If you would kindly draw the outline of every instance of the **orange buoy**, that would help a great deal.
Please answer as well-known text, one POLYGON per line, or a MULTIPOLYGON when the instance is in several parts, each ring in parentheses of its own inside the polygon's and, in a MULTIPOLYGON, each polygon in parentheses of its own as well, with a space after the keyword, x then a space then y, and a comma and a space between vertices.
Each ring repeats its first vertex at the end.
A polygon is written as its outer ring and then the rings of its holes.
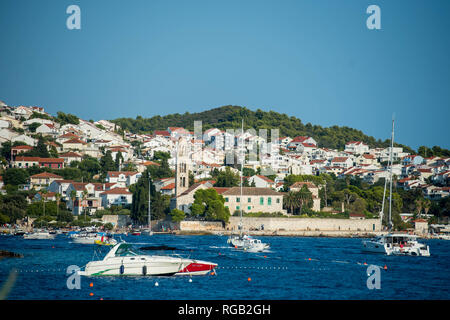
POLYGON ((251 280, 250 276, 247 280, 250 282, 251 280))
POLYGON ((88 285, 91 287, 93 287, 93 283, 92 282, 88 285))
POLYGON ((88 295, 93 296, 94 294, 92 292, 88 295))
POLYGON ((309 261, 311 261, 311 258, 308 258, 309 261))
POLYGON ((209 274, 214 275, 215 275, 215 272, 214 271, 209 274))
POLYGON ((385 265, 384 268, 384 270, 387 270, 387 265, 385 265))
POLYGON ((235 245, 235 249, 237 249, 237 245, 235 245))
POLYGON ((264 258, 267 258, 266 254, 265 256, 264 254, 264 258))
POLYGON ((364 261, 364 265, 367 265, 366 261, 365 263, 364 261))

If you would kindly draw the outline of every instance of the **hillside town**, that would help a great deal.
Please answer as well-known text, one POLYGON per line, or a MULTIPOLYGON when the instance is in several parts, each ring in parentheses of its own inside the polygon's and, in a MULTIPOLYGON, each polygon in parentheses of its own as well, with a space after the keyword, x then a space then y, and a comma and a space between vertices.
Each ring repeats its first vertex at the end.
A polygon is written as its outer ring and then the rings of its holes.
MULTIPOLYGON (((250 130, 230 132, 212 128, 199 132, 180 127, 161 128, 148 134, 138 134, 125 131, 109 120, 90 121, 79 119, 65 124, 46 112, 43 107, 27 106, 11 107, 0 101, 0 144, 10 143, 10 154, 2 157, 3 172, 9 169, 47 168, 52 170, 30 175, 24 182, 17 185, 18 190, 34 190, 36 195, 27 202, 56 201, 65 203, 67 210, 76 216, 85 215, 92 216, 100 210, 107 210, 113 207, 129 208, 133 201, 133 188, 149 167, 162 165, 154 155, 168 153, 167 163, 174 174, 153 180, 156 192, 170 197, 170 209, 177 209, 189 214, 195 199, 195 191, 213 189, 225 199, 225 206, 233 216, 236 211, 243 210, 247 213, 276 213, 287 216, 294 213, 284 201, 286 193, 300 191, 305 185, 312 197, 311 211, 327 211, 332 214, 340 212, 320 200, 319 193, 324 186, 301 180, 286 186, 286 178, 291 175, 319 176, 325 173, 340 179, 356 179, 372 186, 389 177, 388 162, 391 148, 373 148, 361 141, 347 141, 344 150, 336 150, 320 147, 313 136, 278 137, 269 139, 250 130), (57 171, 72 167, 87 158, 100 160, 108 153, 117 166, 103 175, 94 174, 90 181, 64 178, 57 171), (248 154, 244 164, 244 186, 242 193, 238 186, 222 187, 216 185, 217 172, 229 171, 240 176, 240 158, 229 157, 230 151, 248 154), (29 152, 38 146, 40 140, 44 139, 50 157, 28 156, 29 152)), ((448 197, 450 193, 450 158, 436 157, 427 158, 407 153, 400 147, 393 147, 393 170, 396 187, 406 190, 420 190, 424 198, 435 201, 448 197)), ((5 195, 8 191, 4 176, 0 179, 1 192, 5 195)), ((363 214, 350 212, 350 219, 365 219, 363 214)), ((402 214, 402 219, 412 219, 413 213, 402 214)), ((427 218, 426 212, 420 217, 427 218)))

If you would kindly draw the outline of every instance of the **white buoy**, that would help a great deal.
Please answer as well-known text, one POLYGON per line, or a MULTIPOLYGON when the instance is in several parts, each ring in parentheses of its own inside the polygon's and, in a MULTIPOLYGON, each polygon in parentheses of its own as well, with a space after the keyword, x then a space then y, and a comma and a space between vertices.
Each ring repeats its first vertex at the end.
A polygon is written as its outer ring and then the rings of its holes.
POLYGON ((189 279, 190 284, 192 281, 192 279, 189 279))
POLYGON ((157 282, 155 282, 155 286, 159 286, 159 283, 157 282))

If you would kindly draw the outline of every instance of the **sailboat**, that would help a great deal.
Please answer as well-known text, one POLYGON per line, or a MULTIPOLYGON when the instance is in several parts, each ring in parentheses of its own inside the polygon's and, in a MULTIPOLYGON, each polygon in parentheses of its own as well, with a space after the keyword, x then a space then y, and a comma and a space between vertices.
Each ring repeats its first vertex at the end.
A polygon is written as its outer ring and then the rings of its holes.
POLYGON ((144 235, 152 236, 153 234, 151 226, 151 188, 150 176, 150 172, 148 172, 149 178, 149 185, 148 204, 148 229, 144 229, 142 232, 143 236, 144 235))
MULTIPOLYGON (((245 251, 250 252, 260 252, 269 249, 270 245, 262 242, 258 239, 256 239, 248 235, 243 234, 243 226, 242 213, 243 211, 241 206, 240 211, 240 222, 238 227, 239 231, 239 235, 231 236, 227 241, 228 244, 236 249, 245 251)), ((241 148, 241 154, 243 158, 241 162, 240 183, 240 199, 242 199, 242 191, 243 167, 245 160, 245 154, 241 148)), ((242 120, 242 136, 244 133, 243 118, 242 120)), ((243 147, 243 140, 240 146, 243 147)))
MULTIPOLYGON (((389 177, 390 182, 389 195, 389 206, 388 229, 388 233, 370 240, 362 242, 363 247, 363 251, 375 253, 380 253, 388 255, 398 255, 421 256, 430 256, 429 246, 418 242, 416 237, 418 236, 401 233, 393 233, 392 230, 393 225, 392 222, 392 178, 393 156, 394 125, 394 120, 393 118, 392 123, 391 143, 390 156, 388 162, 390 169, 389 177)), ((382 206, 380 214, 381 225, 382 225, 383 219, 385 198, 387 183, 387 178, 385 182, 382 206)))

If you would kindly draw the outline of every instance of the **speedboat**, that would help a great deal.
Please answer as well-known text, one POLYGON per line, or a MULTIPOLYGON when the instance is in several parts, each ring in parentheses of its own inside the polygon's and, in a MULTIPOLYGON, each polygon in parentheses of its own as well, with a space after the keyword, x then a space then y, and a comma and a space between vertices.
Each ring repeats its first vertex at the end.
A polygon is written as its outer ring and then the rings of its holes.
POLYGON ((86 244, 95 244, 97 240, 97 242, 102 242, 106 241, 112 244, 116 244, 118 242, 110 237, 110 236, 103 232, 82 232, 80 233, 74 233, 69 235, 69 237, 73 240, 71 241, 75 243, 86 244))
POLYGON ((363 241, 363 251, 375 253, 380 253, 388 255, 398 255, 421 256, 430 256, 429 246, 418 242, 417 240, 417 236, 413 235, 398 233, 390 233, 385 235, 379 236, 373 239, 374 240, 363 241))
POLYGON ((236 249, 251 252, 260 252, 270 248, 270 245, 262 242, 258 239, 256 239, 248 235, 244 235, 242 236, 238 235, 240 236, 236 236, 230 238, 227 240, 228 244, 229 244, 236 249))
POLYGON ((48 231, 40 230, 38 231, 37 231, 29 233, 25 233, 23 236, 24 239, 54 239, 56 235, 57 234, 50 234, 48 231))
POLYGON ((84 270, 77 272, 81 275, 88 276, 161 276, 184 275, 206 275, 216 268, 217 264, 209 262, 183 258, 178 256, 152 255, 146 255, 140 254, 133 248, 132 244, 121 242, 112 247, 111 249, 102 260, 92 261, 86 265, 84 270))

